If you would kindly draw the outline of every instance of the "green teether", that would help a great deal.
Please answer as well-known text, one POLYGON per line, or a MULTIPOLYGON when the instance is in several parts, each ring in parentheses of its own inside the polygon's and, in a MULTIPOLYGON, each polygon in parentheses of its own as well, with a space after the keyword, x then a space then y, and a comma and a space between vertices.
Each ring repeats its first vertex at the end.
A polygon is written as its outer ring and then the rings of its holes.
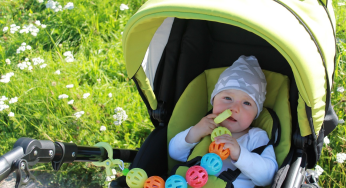
POLYGON ((214 129, 211 135, 211 139, 213 143, 215 137, 220 136, 224 134, 230 134, 228 135, 232 136, 231 132, 226 128, 224 127, 218 127, 214 129))
POLYGON ((123 175, 126 176, 128 174, 129 170, 128 168, 125 168, 122 172, 123 175))
POLYGON ((228 109, 226 109, 226 110, 219 114, 214 120, 215 123, 218 124, 222 122, 232 115, 232 112, 228 109))
POLYGON ((148 179, 148 177, 146 173, 143 169, 137 168, 133 168, 127 173, 126 177, 126 181, 127 185, 131 188, 143 188, 146 180, 148 179))

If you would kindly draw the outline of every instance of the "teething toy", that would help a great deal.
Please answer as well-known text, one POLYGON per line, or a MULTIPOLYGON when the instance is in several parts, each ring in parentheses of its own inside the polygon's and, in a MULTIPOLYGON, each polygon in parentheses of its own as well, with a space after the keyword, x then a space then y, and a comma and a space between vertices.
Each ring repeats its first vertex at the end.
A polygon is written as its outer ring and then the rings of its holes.
POLYGON ((222 122, 232 115, 232 112, 228 109, 226 109, 226 110, 219 114, 214 120, 215 123, 218 124, 222 122))
POLYGON ((207 182, 208 180, 208 176, 207 172, 203 167, 199 166, 191 166, 186 173, 186 177, 187 183, 191 186, 195 188, 199 188, 204 186, 207 182))
POLYGON ((230 150, 228 148, 224 150, 223 147, 224 149, 224 143, 216 144, 214 140, 210 145, 209 148, 209 153, 214 153, 218 155, 223 160, 225 160, 230 154, 230 150))
POLYGON ((218 127, 214 129, 211 134, 211 140, 214 141, 215 141, 214 138, 220 136, 224 134, 230 134, 228 135, 232 136, 231 132, 226 128, 224 127, 218 127))
POLYGON ((187 184, 186 180, 181 176, 179 175, 173 175, 171 176, 167 179, 165 184, 165 188, 187 188, 187 184))
POLYGON ((145 181, 144 188, 164 188, 165 186, 165 182, 161 177, 157 176, 152 176, 150 177, 145 181))
POLYGON ((143 169, 137 168, 133 168, 127 173, 126 177, 126 181, 127 185, 131 188, 143 188, 145 182, 148 178, 148 177, 146 173, 143 169))
POLYGON ((214 175, 221 171, 223 163, 221 159, 217 154, 213 153, 210 153, 206 154, 202 157, 200 166, 207 170, 208 175, 214 175))

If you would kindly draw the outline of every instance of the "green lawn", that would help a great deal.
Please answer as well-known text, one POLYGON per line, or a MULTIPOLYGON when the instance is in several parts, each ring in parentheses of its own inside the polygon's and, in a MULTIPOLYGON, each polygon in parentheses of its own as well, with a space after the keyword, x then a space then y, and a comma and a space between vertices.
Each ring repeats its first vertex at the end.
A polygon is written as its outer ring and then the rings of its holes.
MULTIPOLYGON (((3 95, 8 98, 0 109, 0 155, 11 150, 15 141, 21 137, 28 137, 36 139, 69 142, 73 142, 79 145, 93 145, 99 142, 106 142, 117 148, 139 148, 147 136, 153 129, 144 103, 140 97, 133 81, 128 79, 122 53, 122 32, 129 19, 146 0, 126 0, 122 1, 106 0, 57 0, 58 4, 51 3, 46 7, 48 0, 0 0, 0 75, 8 75, 9 81, 1 77, 0 88, 0 100, 3 95), (117 107, 123 108, 122 121, 119 116, 112 117, 121 111, 114 112, 117 107), (17 26, 21 27, 13 33, 17 26), (73 2, 73 7, 68 2, 73 2)), ((36 165, 33 169, 37 172, 48 172, 56 175, 50 178, 51 186, 70 187, 101 187, 105 185, 105 172, 101 168, 97 168, 87 163, 75 164, 64 165, 60 171, 52 172, 51 166, 47 164, 36 165)), ((346 126, 345 122, 329 135, 330 143, 323 149, 321 159, 318 164, 325 170, 320 177, 320 185, 324 187, 342 187, 346 181, 345 170, 345 164, 336 162, 337 153, 345 152, 346 142, 346 126)), ((339 52, 333 87, 332 102, 340 120, 345 119, 345 93, 341 90, 346 87, 345 81, 346 43, 346 7, 345 3, 340 0, 333 2, 336 15, 337 25, 336 31, 337 35, 339 52)))

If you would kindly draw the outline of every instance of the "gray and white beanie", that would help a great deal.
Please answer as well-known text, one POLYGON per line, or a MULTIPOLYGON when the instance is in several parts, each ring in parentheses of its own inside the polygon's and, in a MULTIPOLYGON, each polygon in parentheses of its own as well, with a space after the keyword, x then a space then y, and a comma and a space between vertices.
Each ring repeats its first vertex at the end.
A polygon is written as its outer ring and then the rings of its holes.
POLYGON ((243 55, 224 71, 222 73, 219 78, 217 83, 211 95, 211 103, 213 106, 213 99, 219 92, 230 89, 235 89, 240 90, 247 93, 255 102, 257 106, 258 111, 256 117, 258 117, 263 108, 263 104, 265 100, 266 90, 266 86, 267 84, 265 76, 255 56, 245 56, 243 55))

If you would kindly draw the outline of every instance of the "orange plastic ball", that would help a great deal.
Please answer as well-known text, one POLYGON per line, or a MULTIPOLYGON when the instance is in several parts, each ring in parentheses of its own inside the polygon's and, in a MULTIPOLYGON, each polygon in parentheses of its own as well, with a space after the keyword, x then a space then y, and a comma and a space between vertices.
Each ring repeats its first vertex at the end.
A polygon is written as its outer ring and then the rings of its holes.
POLYGON ((209 153, 214 153, 220 156, 221 159, 223 160, 227 159, 230 154, 230 150, 227 148, 228 149, 223 149, 224 147, 224 143, 216 144, 214 140, 210 145, 209 148, 209 153))
POLYGON ((152 176, 150 177, 145 181, 144 188, 165 188, 165 182, 161 177, 157 176, 152 176))

